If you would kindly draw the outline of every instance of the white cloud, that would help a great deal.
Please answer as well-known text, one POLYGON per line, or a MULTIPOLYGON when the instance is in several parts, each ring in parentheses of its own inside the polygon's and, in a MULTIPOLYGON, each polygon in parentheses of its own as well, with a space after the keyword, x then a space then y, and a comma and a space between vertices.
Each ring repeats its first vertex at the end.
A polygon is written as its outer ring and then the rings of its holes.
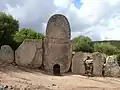
POLYGON ((23 27, 30 27, 36 30, 37 31, 45 33, 45 28, 47 21, 52 14, 59 13, 66 15, 70 23, 72 31, 72 38, 78 35, 85 35, 90 36, 93 40, 97 40, 114 39, 120 40, 119 32, 120 26, 120 5, 120 0, 81 0, 82 5, 81 5, 80 9, 76 8, 74 4, 73 5, 73 0, 32 0, 14 0, 10 2, 9 0, 1 0, 0 7, 0 11, 4 11, 3 10, 11 14, 20 21, 20 26, 23 27))
MULTIPOLYGON (((105 40, 106 38, 107 37, 113 40, 115 39, 120 40, 120 36, 118 34, 116 37, 116 33, 119 33, 120 31, 116 30, 120 25, 119 24, 120 20, 119 16, 120 17, 119 11, 120 5, 119 7, 120 1, 120 0, 117 0, 113 2, 115 3, 111 3, 111 1, 107 0, 83 0, 83 5, 80 9, 80 10, 76 12, 79 13, 75 16, 73 17, 76 18, 76 16, 79 16, 79 20, 78 17, 76 22, 79 22, 75 24, 74 27, 77 27, 79 29, 80 29, 81 26, 85 26, 81 29, 83 30, 81 30, 74 29, 80 32, 84 32, 84 35, 89 35, 94 40, 101 40, 99 39, 105 40), (114 32, 115 34, 110 35, 107 33, 111 32, 111 28, 113 33, 114 32), (76 26, 80 26, 78 27, 76 26)), ((74 23, 73 20, 72 22, 74 23)))
POLYGON ((5 5, 7 6, 6 12, 10 13, 11 14, 22 22, 25 22, 26 23, 35 21, 40 18, 43 19, 47 19, 45 18, 49 16, 48 15, 52 13, 52 12, 56 10, 56 8, 53 3, 53 0, 50 1, 46 0, 42 1, 36 0, 37 1, 30 0, 32 1, 26 0, 22 1, 24 2, 24 4, 20 6, 21 5, 17 4, 17 7, 11 7, 10 4, 5 5))
POLYGON ((72 3, 71 0, 54 0, 54 4, 59 7, 62 8, 68 8, 68 5, 72 3))

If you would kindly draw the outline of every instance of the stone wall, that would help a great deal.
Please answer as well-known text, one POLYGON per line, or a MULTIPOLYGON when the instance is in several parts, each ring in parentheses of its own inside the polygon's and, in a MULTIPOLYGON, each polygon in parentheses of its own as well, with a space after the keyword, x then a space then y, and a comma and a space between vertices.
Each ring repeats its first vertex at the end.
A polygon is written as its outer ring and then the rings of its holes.
POLYGON ((96 76, 102 76, 102 71, 103 59, 102 61, 103 58, 101 53, 97 52, 96 52, 94 53, 93 54, 93 74, 96 76))
POLYGON ((72 69, 71 67, 72 73, 78 74, 80 74, 84 75, 85 73, 84 59, 84 53, 80 52, 79 52, 75 53, 75 54, 72 59, 72 69))
MULTIPOLYGON (((6 45, 1 46, 0 53, 0 65, 12 64, 14 61, 14 59, 18 66, 20 66, 30 68, 37 68, 41 67, 44 63, 43 64, 44 59, 43 57, 46 52, 45 53, 43 49, 46 47, 43 48, 43 40, 39 40, 27 39, 19 46, 15 52, 14 54, 14 52, 10 46, 6 45), (14 57, 15 55, 15 59, 14 57)), ((88 55, 89 56, 93 59, 93 72, 94 76, 102 76, 103 64, 104 66, 104 70, 105 70, 104 76, 111 77, 119 77, 120 75, 120 68, 118 64, 115 59, 111 56, 108 56, 106 59, 106 63, 104 64, 103 59, 104 55, 98 52, 92 53, 88 53, 78 52, 73 55, 72 60, 71 72, 75 74, 85 75, 85 70, 84 61, 88 55)), ((63 68, 60 69, 62 70, 64 68, 70 69, 70 61, 69 64, 68 61, 72 59, 70 59, 66 62, 64 58, 65 58, 63 54, 63 58, 61 53, 61 55, 61 59, 59 59, 55 61, 54 60, 53 61, 54 57, 49 57, 47 63, 49 65, 51 65, 51 61, 53 63, 57 63, 61 65, 62 66, 63 64, 63 68), (64 67, 68 65, 66 64, 67 62, 69 65, 69 68, 66 67, 64 67), (63 60, 65 61, 62 61, 63 60)), ((50 52, 50 47, 47 53, 51 53, 50 55, 52 55, 54 52, 54 55, 58 54, 56 53, 56 49, 58 50, 57 51, 66 50, 64 49, 59 47, 59 48, 53 44, 50 44, 54 46, 54 48, 57 47, 52 51, 50 52)), ((68 59, 66 56, 66 60, 68 59)), ((45 38, 44 41, 46 40, 45 38)), ((67 48, 66 46, 65 48, 67 48)), ((59 54, 60 56, 60 53, 59 54)), ((51 67, 52 69, 52 66, 51 67)))
MULTIPOLYGON (((42 66, 47 72, 54 72, 53 70, 55 65, 58 65, 60 69, 60 73, 64 73, 71 69, 73 74, 74 73, 84 75, 86 71, 85 64, 86 61, 87 62, 91 63, 92 61, 92 71, 95 76, 102 76, 103 67, 106 55, 102 54, 98 52, 92 53, 88 53, 78 52, 73 55, 73 58, 72 56, 72 52, 70 43, 71 33, 70 26, 68 21, 66 17, 60 14, 56 14, 52 16, 51 16, 48 22, 46 30, 46 37, 44 40, 38 39, 26 39, 16 50, 14 54, 14 52, 10 46, 6 45, 1 46, 0 53, 0 65, 4 64, 5 63, 10 64, 15 61, 15 63, 19 66, 30 68, 38 68, 42 66), (86 58, 89 56, 91 61, 90 61, 86 58), (83 61, 85 60, 85 62, 83 61)), ((113 59, 108 59, 106 60, 105 71, 105 75, 108 76, 112 76, 116 77, 120 76, 120 68, 116 61, 113 59)))
POLYGON ((72 66, 71 70, 72 68, 72 73, 80 74, 84 75, 86 71, 85 68, 86 67, 84 63, 84 62, 87 58, 89 55, 90 59, 85 62, 89 62, 90 63, 92 59, 93 67, 93 75, 96 76, 102 76, 103 68, 104 60, 103 60, 105 57, 103 54, 98 52, 90 53, 89 53, 78 52, 74 54, 72 60, 72 66))
POLYGON ((15 52, 15 60, 17 65, 20 66, 32 68, 37 68, 41 66, 42 65, 43 51, 42 40, 37 39, 39 40, 33 39, 28 39, 26 40, 19 46, 15 52))

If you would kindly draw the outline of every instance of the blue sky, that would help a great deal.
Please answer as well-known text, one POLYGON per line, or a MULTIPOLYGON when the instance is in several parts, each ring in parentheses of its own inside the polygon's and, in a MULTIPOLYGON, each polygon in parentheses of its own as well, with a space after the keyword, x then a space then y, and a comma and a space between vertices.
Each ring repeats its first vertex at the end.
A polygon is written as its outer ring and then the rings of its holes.
POLYGON ((74 3, 74 4, 76 7, 76 8, 80 9, 81 4, 80 0, 75 0, 74 3))
POLYGON ((83 35, 88 36, 93 40, 120 40, 120 34, 119 36, 120 30, 120 0, 77 0, 1 0, 0 3, 0 11, 3 11, 10 14, 19 21, 20 25, 21 28, 25 27, 26 28, 31 28, 36 31, 41 33, 45 34, 47 22, 51 15, 58 13, 60 13, 64 15, 68 18, 70 24, 71 30, 71 38, 73 38, 79 35, 83 35))

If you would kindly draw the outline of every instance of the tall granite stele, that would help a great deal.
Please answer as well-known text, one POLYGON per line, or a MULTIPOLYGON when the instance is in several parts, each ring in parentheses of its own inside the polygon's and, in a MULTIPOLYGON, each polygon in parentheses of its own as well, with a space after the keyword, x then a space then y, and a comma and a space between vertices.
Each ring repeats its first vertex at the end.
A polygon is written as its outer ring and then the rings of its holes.
POLYGON ((51 17, 48 22, 46 30, 46 38, 44 40, 44 61, 43 59, 44 69, 48 72, 55 73, 55 68, 59 69, 59 72, 62 73, 67 72, 69 70, 71 62, 71 56, 72 54, 70 46, 70 39, 71 35, 70 26, 68 21, 66 17, 60 14, 56 14, 52 16, 51 17))
POLYGON ((102 54, 98 52, 94 52, 92 55, 93 59, 93 74, 96 76, 102 76, 102 69, 103 61, 102 63, 103 59, 102 54))

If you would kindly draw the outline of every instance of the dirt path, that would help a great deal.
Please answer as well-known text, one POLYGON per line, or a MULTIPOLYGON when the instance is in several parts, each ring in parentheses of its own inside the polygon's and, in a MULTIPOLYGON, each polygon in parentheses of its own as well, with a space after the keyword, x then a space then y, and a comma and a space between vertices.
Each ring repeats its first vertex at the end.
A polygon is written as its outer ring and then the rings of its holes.
POLYGON ((32 88, 35 90, 120 90, 120 79, 116 78, 111 78, 105 77, 107 78, 99 77, 89 77, 78 75, 66 74, 62 76, 55 76, 44 74, 42 71, 38 70, 31 70, 27 69, 25 70, 19 69, 16 67, 10 66, 6 66, 8 67, 0 67, 0 79, 1 83, 5 85, 6 84, 10 86, 11 85, 15 87, 21 88, 28 87, 32 88), (35 88, 39 88, 40 89, 35 89, 35 88))

